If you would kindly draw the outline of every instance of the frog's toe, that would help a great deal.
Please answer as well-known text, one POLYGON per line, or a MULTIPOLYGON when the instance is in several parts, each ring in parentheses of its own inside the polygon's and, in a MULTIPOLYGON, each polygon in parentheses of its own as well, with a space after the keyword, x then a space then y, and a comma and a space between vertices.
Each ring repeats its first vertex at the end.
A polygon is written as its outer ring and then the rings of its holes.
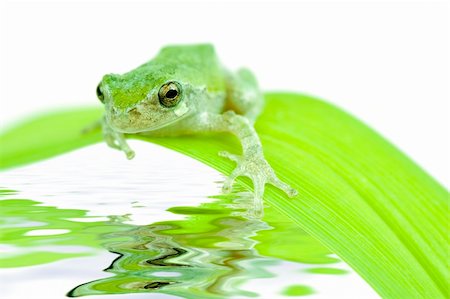
POLYGON ((222 157, 227 158, 237 163, 239 163, 241 159, 241 157, 237 155, 229 153, 228 151, 221 151, 217 154, 222 157))
POLYGON ((253 212, 256 217, 260 217, 263 216, 264 210, 263 198, 265 187, 266 182, 266 178, 262 175, 258 173, 259 174, 252 174, 248 175, 251 179, 253 181, 254 191, 253 203, 254 205, 253 212))
POLYGON ((237 163, 238 165, 232 172, 229 176, 225 181, 222 188, 222 192, 225 194, 231 193, 233 184, 235 180, 238 176, 242 175, 241 169, 239 166, 241 159, 241 157, 237 155, 229 153, 230 152, 225 151, 221 151, 217 154, 222 157, 227 158, 237 163))
POLYGON ((232 187, 236 178, 240 175, 241 175, 240 170, 240 168, 235 168, 228 178, 225 181, 222 188, 222 192, 226 194, 231 193, 232 189, 232 187))
POLYGON ((274 174, 267 182, 278 188, 284 192, 291 198, 292 198, 298 195, 298 191, 290 186, 290 185, 282 181, 277 177, 274 174))
POLYGON ((135 156, 135 152, 133 150, 129 150, 125 152, 127 159, 130 160, 134 158, 135 156))

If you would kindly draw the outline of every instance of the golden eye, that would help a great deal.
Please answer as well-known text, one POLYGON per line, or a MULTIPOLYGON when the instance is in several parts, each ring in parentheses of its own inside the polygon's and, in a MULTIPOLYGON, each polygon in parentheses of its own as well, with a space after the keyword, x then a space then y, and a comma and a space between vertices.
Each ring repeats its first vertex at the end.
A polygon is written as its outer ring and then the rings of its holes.
POLYGON ((168 108, 176 106, 179 102, 181 98, 181 88, 178 82, 168 82, 161 86, 161 87, 158 94, 161 105, 168 108))
POLYGON ((104 95, 102 91, 100 86, 101 84, 100 82, 97 87, 96 92, 98 98, 103 104, 104 102, 104 95))

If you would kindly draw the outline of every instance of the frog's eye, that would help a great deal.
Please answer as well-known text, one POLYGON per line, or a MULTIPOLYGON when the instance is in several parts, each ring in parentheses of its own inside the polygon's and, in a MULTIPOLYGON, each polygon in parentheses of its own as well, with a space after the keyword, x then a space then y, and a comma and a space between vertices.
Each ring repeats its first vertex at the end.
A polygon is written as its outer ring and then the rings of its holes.
POLYGON ((101 83, 99 84, 98 85, 96 89, 96 93, 99 100, 103 103, 104 103, 104 95, 101 89, 101 86, 100 88, 101 83))
POLYGON ((168 108, 176 106, 179 102, 181 98, 181 88, 178 82, 168 82, 161 86, 161 87, 158 94, 161 105, 168 108))

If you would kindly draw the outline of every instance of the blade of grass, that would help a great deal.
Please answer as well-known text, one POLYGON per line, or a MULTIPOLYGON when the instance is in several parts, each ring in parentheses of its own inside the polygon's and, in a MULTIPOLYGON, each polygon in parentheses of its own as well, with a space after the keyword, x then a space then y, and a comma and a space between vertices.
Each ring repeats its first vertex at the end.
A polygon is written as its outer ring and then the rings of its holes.
MULTIPOLYGON (((407 157, 372 130, 356 119, 331 105, 310 97, 294 94, 271 93, 266 95, 267 103, 264 113, 258 120, 256 126, 264 147, 266 157, 281 178, 299 190, 299 196, 293 200, 287 198, 278 190, 269 186, 265 195, 265 201, 288 217, 351 265, 382 296, 388 298, 445 298, 449 296, 447 283, 450 278, 447 266, 448 239, 447 235, 448 203, 448 192, 407 157)), ((3 133, 0 137, 1 155, 0 168, 11 167, 45 158, 101 140, 99 131, 83 135, 80 130, 101 115, 98 109, 82 109, 51 114, 17 126, 3 133)), ((236 140, 227 135, 215 135, 174 138, 151 138, 140 136, 132 137, 153 142, 186 154, 228 174, 234 166, 231 162, 216 156, 219 149, 239 153, 240 149, 236 140)), ((250 189, 250 180, 241 179, 243 186, 250 189)))

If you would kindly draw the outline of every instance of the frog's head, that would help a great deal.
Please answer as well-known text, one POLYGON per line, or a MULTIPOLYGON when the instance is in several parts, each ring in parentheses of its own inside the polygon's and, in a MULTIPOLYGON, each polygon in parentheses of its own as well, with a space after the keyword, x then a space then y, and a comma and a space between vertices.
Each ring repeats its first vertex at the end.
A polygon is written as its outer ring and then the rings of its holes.
POLYGON ((97 88, 97 97, 105 106, 106 115, 108 123, 117 131, 125 133, 135 133, 153 130, 168 126, 189 115, 195 108, 190 104, 191 92, 188 86, 177 79, 171 78, 169 72, 148 72, 135 70, 135 71, 121 75, 110 74, 104 76, 97 88))

